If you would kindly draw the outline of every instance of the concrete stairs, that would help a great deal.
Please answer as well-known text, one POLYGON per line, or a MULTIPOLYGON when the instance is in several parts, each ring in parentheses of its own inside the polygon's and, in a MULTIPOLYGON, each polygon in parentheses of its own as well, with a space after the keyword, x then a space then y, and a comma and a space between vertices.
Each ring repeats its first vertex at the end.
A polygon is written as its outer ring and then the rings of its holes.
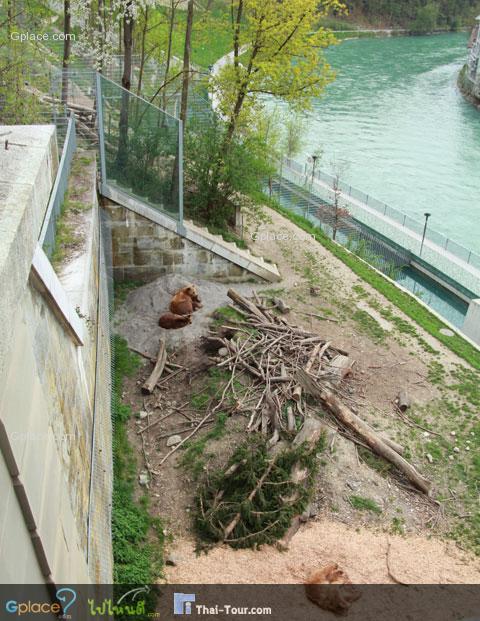
POLYGON ((277 282, 281 280, 281 276, 276 265, 268 262, 264 258, 253 255, 248 249, 241 249, 236 244, 226 241, 219 235, 210 233, 207 228, 196 225, 192 220, 185 220, 180 223, 159 210, 126 192, 117 185, 109 184, 102 184, 100 190, 101 195, 169 230, 212 253, 217 255, 257 277, 268 282, 277 282))

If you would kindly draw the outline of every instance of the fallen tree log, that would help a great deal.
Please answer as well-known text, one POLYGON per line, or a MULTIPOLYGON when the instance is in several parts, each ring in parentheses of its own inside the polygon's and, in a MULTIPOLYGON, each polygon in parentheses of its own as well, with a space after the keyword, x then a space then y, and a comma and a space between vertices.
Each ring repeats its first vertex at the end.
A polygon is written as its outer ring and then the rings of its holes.
POLYGON ((260 311, 255 304, 251 302, 232 289, 229 289, 227 293, 228 297, 233 300, 236 304, 247 311, 254 316, 263 323, 267 322, 268 320, 265 314, 260 311))
POLYGON ((428 495, 431 493, 431 483, 426 479, 408 462, 390 446, 363 421, 338 399, 332 390, 320 385, 302 369, 298 369, 296 375, 297 380, 305 391, 313 397, 319 399, 342 424, 353 431, 376 453, 398 468, 416 488, 428 495))
POLYGON ((398 395, 396 401, 397 405, 401 412, 405 412, 411 405, 411 400, 408 394, 405 390, 401 390, 398 395))
POLYGON ((167 354, 165 345, 165 341, 161 338, 159 345, 159 349, 156 362, 153 370, 149 378, 145 382, 142 387, 142 392, 145 394, 151 394, 155 387, 163 372, 165 366, 167 354))

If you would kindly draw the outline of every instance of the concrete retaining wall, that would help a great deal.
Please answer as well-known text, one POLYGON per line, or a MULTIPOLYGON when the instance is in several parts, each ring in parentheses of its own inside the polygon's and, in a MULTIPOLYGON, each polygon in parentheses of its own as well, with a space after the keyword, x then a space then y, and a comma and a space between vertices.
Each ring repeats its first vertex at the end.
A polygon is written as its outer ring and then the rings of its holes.
POLYGON ((95 206, 86 214, 90 223, 87 233, 78 298, 68 290, 50 269, 40 274, 31 270, 32 257, 39 252, 37 241, 55 174, 58 158, 54 126, 30 127, 0 127, 0 133, 10 131, 9 139, 23 147, 11 147, 0 154, 0 230, 3 234, 0 249, 0 274, 4 294, 0 299, 0 413, 4 433, 1 438, 0 469, 2 500, 0 504, 0 583, 35 583, 48 580, 66 583, 84 583, 97 580, 112 581, 112 555, 108 524, 104 523, 111 506, 111 442, 109 381, 95 381, 99 358, 109 363, 109 333, 99 309, 106 300, 98 300, 103 278, 98 269, 98 211, 95 206), (102 485, 95 483, 95 445, 104 451, 102 485), (97 545, 89 545, 89 528, 97 518, 94 510, 100 511, 98 532, 105 536, 97 545), (19 479, 26 493, 21 503, 13 485, 19 479), (29 530, 38 535, 44 558, 35 549, 29 530), (62 294, 63 315, 56 312, 55 291, 62 294), (94 424, 104 434, 93 441, 94 421, 103 421, 103 425, 94 424), (31 509, 31 518, 27 528, 25 505, 31 509), (75 331, 68 323, 68 316, 75 317, 75 331), (83 345, 79 345, 73 334, 80 334, 83 345), (16 466, 19 472, 18 479, 12 478, 16 466), (3 174, 10 169, 9 178, 3 174))

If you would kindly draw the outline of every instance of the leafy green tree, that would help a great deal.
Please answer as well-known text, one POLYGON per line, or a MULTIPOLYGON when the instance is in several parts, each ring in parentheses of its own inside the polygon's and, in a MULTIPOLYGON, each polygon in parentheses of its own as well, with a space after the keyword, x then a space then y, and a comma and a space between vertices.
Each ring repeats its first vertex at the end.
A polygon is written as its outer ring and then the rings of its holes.
POLYGON ((336 41, 331 32, 318 26, 319 20, 335 8, 340 10, 343 5, 337 0, 296 0, 292 3, 275 0, 231 0, 231 31, 233 55, 232 62, 227 64, 211 79, 211 85, 220 102, 220 111, 227 120, 225 144, 229 143, 239 128, 248 124, 258 108, 260 98, 266 94, 281 98, 295 108, 304 110, 310 107, 312 98, 320 95, 327 83, 335 76, 320 51, 336 41))
POLYGON ((223 153, 224 126, 220 120, 215 119, 210 123, 206 124, 198 130, 186 132, 185 151, 186 155, 185 168, 186 207, 189 214, 196 219, 224 231, 232 221, 235 204, 242 201, 245 196, 253 195, 261 190, 265 179, 273 172, 269 163, 268 143, 261 134, 251 132, 240 140, 236 137, 233 138, 227 151, 223 153), (217 167, 215 183, 212 183, 212 164, 220 161, 221 165, 217 167))
POLYGON ((425 33, 432 32, 436 27, 439 10, 437 5, 430 2, 423 7, 419 8, 416 18, 411 27, 411 30, 416 33, 425 33))

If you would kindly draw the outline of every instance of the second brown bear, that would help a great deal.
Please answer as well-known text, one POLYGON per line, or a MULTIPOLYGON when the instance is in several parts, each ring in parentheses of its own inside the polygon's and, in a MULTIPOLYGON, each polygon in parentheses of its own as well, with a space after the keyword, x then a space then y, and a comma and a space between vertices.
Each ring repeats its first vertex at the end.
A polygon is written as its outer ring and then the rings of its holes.
POLYGON ((198 295, 198 291, 194 285, 189 285, 176 292, 170 304, 170 311, 177 315, 189 315, 202 307, 201 301, 198 295))

